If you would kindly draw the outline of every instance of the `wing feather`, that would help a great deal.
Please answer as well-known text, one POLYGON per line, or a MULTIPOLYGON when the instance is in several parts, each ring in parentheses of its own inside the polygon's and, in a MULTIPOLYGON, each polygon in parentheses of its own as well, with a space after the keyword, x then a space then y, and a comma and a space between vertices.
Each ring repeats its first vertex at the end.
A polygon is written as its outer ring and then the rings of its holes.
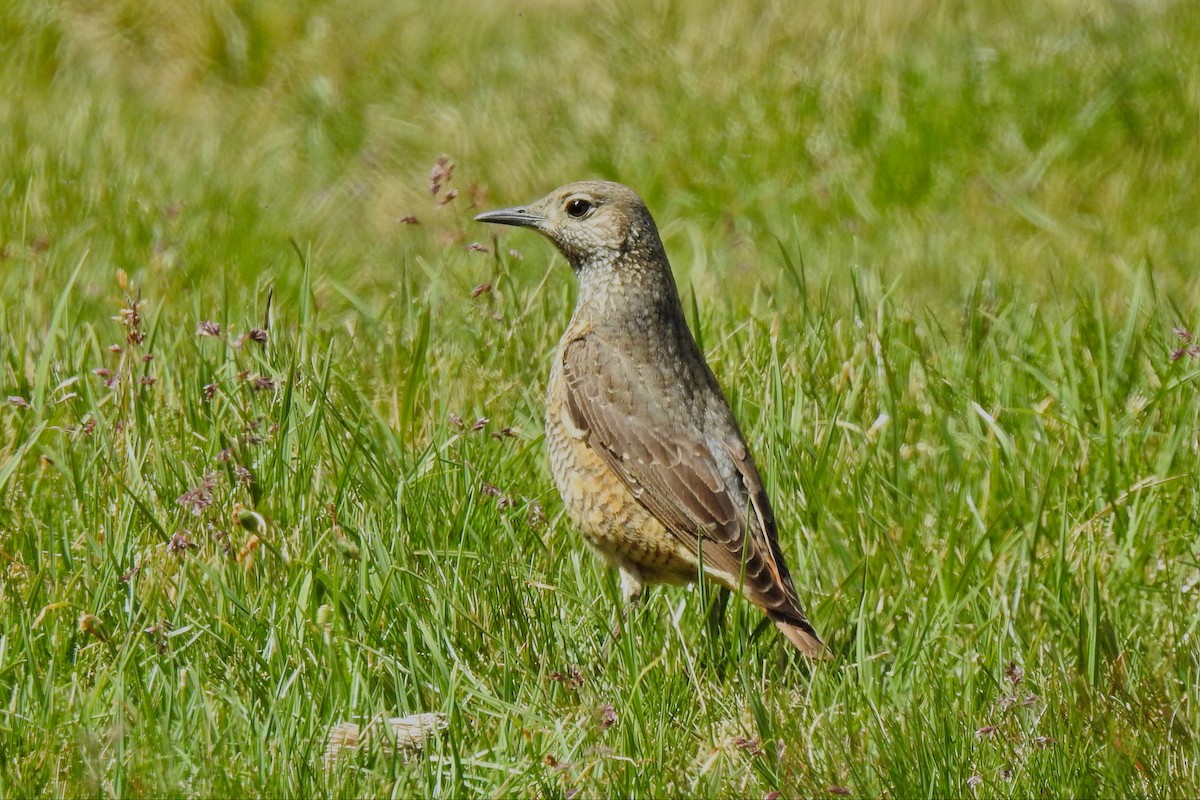
POLYGON ((670 395, 658 373, 640 369, 593 332, 570 342, 564 350, 562 367, 567 386, 567 408, 574 424, 588 433, 587 442, 651 513, 691 550, 700 549, 706 562, 727 575, 741 578, 744 590, 781 625, 800 627, 820 643, 803 613, 777 543, 774 517, 760 476, 729 410, 716 431, 704 431, 680 409, 664 408, 662 399, 670 395))

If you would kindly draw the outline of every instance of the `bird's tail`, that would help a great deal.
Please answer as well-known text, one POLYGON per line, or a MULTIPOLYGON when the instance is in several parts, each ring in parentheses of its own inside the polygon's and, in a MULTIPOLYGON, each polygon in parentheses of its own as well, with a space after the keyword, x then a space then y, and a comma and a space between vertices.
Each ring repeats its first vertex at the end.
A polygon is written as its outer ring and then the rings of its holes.
POLYGON ((774 617, 772 619, 787 639, 806 657, 814 659, 831 659, 833 655, 826 646, 806 619, 801 618, 798 625, 797 620, 774 617))

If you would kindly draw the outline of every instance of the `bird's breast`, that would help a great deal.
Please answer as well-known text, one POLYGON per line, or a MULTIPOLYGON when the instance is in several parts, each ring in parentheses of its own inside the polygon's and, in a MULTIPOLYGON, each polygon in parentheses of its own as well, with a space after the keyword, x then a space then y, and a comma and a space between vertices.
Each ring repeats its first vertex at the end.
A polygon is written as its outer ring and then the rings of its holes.
POLYGON ((571 337, 565 337, 556 354, 549 382, 545 425, 546 439, 551 471, 569 520, 591 546, 610 562, 636 565, 648 582, 693 580, 696 574, 694 557, 639 501, 636 493, 614 472, 589 443, 590 432, 576 424, 569 411, 567 396, 568 389, 561 367, 564 347, 571 337))

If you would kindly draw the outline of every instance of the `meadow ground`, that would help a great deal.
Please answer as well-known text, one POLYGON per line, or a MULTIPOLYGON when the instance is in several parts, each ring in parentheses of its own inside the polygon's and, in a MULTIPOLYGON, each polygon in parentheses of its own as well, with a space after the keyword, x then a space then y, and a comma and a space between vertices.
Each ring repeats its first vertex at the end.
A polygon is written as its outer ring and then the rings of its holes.
POLYGON ((0 795, 789 796, 1195 796, 1200 793, 1200 495, 1198 477, 1200 337, 1200 5, 1190 2, 852 2, 847 4, 611 2, 318 3, 14 0, 0 9, 0 453, 0 795), (840 658, 809 667, 742 601, 709 627, 710 593, 655 589, 616 647, 605 649, 619 588, 566 525, 545 464, 540 418, 547 363, 574 296, 569 269, 537 236, 472 224, 476 210, 527 201, 568 180, 616 178, 640 190, 659 220, 691 319, 769 480, 785 550, 813 620, 840 658), (448 727, 419 755, 393 756, 376 742, 325 768, 321 756, 332 724, 422 712, 443 712, 448 727), (269 518, 257 534, 235 523, 235 502, 269 518))

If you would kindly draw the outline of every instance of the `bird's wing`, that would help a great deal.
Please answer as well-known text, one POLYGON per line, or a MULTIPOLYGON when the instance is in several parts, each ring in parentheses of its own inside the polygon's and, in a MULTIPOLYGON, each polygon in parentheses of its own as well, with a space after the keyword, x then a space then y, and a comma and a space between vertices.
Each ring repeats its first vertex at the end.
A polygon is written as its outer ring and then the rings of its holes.
POLYGON ((665 406, 662 373, 640 369, 593 332, 567 343, 561 365, 567 388, 567 408, 574 425, 586 433, 586 442, 630 489, 636 498, 674 535, 688 547, 699 551, 705 565, 725 574, 775 619, 809 628, 776 541, 775 523, 763 483, 731 413, 724 431, 704 431, 702 422, 680 418, 682 409, 665 406))

